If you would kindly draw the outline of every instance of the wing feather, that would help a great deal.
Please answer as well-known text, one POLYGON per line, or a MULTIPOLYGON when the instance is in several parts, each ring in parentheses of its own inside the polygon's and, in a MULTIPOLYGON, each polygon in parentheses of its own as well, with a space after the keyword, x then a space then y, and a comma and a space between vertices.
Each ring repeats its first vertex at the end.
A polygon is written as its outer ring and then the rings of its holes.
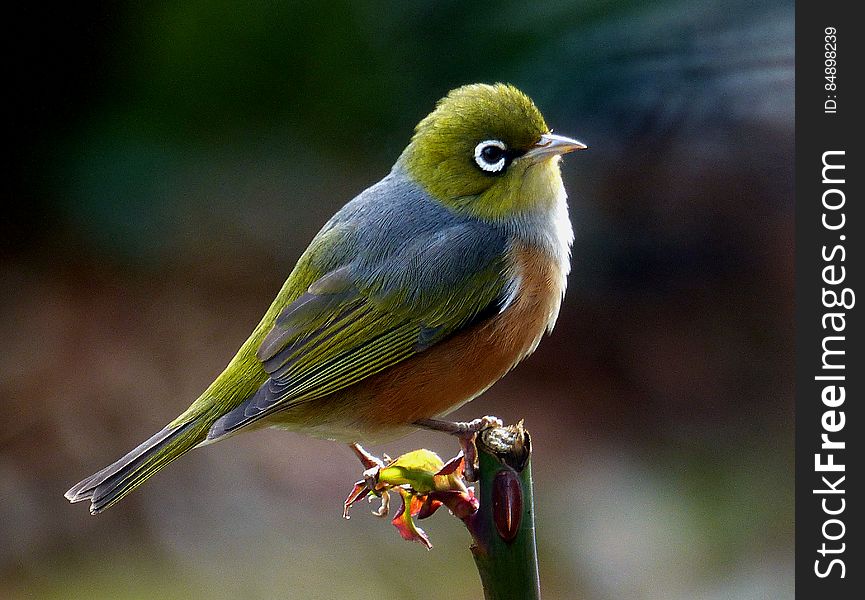
POLYGON ((427 349, 468 325, 496 313, 508 281, 503 248, 477 248, 471 245, 476 242, 461 225, 450 232, 436 232, 434 240, 422 239, 407 244, 399 254, 364 271, 362 265, 351 264, 340 266, 321 277, 279 314, 273 327, 264 338, 256 354, 269 378, 249 399, 219 419, 210 430, 208 440, 225 435, 279 411, 303 402, 311 402, 345 388, 427 349))

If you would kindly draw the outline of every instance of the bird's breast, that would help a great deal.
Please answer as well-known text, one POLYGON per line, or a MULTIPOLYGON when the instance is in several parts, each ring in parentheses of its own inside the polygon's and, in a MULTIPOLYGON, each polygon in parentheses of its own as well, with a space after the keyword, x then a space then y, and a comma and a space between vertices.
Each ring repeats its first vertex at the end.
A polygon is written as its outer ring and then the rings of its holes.
POLYGON ((544 333, 552 330, 558 316, 565 289, 567 272, 562 268, 559 260, 539 248, 516 242, 511 250, 511 276, 513 290, 500 314, 482 325, 481 334, 489 338, 503 358, 513 359, 508 369, 536 350, 544 333))

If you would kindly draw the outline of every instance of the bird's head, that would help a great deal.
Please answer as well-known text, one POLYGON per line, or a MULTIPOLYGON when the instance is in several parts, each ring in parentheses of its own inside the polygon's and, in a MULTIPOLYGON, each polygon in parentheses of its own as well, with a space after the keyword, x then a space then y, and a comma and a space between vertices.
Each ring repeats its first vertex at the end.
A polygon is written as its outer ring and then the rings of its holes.
POLYGON ((474 84, 457 88, 439 101, 435 109, 417 125, 414 136, 400 159, 400 163, 409 175, 437 200, 458 211, 486 219, 504 219, 523 212, 545 208, 558 199, 562 188, 559 161, 562 154, 587 147, 576 140, 553 134, 532 100, 513 86, 504 84, 474 84))

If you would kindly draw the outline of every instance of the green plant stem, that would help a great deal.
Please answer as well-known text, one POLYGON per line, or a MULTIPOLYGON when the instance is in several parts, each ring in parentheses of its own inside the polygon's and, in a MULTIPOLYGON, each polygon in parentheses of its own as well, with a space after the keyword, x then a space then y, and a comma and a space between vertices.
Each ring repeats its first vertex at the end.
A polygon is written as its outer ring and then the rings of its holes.
POLYGON ((482 430, 477 439, 479 466, 480 508, 466 523, 473 538, 472 551, 484 590, 486 600, 532 600, 540 598, 540 591, 534 521, 533 489, 531 475, 531 446, 529 434, 521 422, 516 425, 482 430))

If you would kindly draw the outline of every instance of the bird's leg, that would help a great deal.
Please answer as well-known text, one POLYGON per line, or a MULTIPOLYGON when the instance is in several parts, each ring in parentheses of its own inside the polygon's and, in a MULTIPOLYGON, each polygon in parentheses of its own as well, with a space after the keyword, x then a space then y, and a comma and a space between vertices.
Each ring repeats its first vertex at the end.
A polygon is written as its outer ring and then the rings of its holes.
POLYGON ((501 419, 493 416, 485 416, 468 422, 453 422, 434 419, 421 419, 415 422, 415 425, 426 429, 448 433, 457 437, 463 452, 465 465, 465 479, 469 481, 477 481, 476 472, 477 450, 475 442, 477 434, 484 429, 492 427, 500 427, 504 424, 501 419))

